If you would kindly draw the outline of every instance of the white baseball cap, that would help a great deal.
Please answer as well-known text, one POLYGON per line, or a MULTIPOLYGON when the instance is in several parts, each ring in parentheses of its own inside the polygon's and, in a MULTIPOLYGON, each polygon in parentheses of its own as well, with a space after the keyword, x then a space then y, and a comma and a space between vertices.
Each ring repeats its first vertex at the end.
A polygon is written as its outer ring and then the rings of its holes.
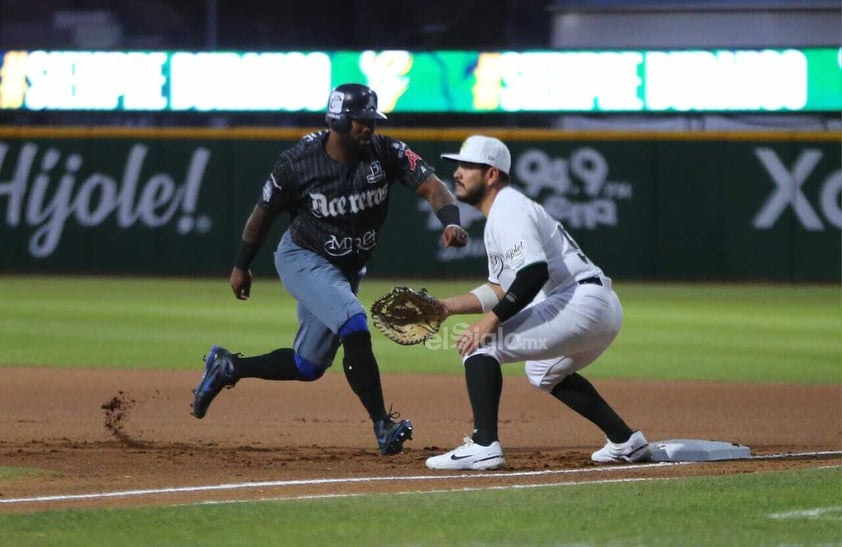
POLYGON ((478 135, 474 135, 467 138, 463 143, 458 154, 441 154, 442 159, 458 162, 463 162, 481 164, 492 166, 498 169, 508 175, 511 167, 511 155, 509 150, 503 142, 496 138, 478 135))

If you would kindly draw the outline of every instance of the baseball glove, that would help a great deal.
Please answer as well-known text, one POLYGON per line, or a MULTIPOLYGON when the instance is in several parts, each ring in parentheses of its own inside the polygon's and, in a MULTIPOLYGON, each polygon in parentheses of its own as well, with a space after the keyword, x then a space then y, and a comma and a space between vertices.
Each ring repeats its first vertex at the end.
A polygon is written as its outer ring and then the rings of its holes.
POLYGON ((438 301, 424 289, 418 290, 407 287, 394 287, 390 292, 377 299, 371 306, 372 321, 375 327, 388 338, 401 345, 412 345, 425 342, 439 331, 441 324, 438 301))

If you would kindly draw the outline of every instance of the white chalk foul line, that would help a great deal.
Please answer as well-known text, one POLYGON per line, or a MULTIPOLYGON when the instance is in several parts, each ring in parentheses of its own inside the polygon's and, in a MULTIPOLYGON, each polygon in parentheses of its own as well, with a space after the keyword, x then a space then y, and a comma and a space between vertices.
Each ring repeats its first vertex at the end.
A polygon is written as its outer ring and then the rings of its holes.
POLYGON ((131 490, 82 494, 76 494, 0 499, 0 504, 15 504, 41 502, 91 500, 124 497, 163 495, 186 493, 300 486, 307 486, 327 484, 344 484, 398 481, 421 481, 467 479, 492 479, 514 477, 524 477, 621 471, 685 465, 685 463, 658 463, 653 464, 621 465, 589 468, 514 472, 468 473, 453 475, 442 474, 430 475, 356 477, 325 479, 291 480, 250 482, 197 486, 131 490))
MULTIPOLYGON (((422 491, 416 490, 392 492, 325 494, 311 494, 228 500, 210 500, 177 505, 217 505, 264 502, 300 501, 307 500, 335 499, 381 495, 411 495, 434 494, 446 494, 458 492, 470 492, 558 487, 644 482, 657 480, 661 481, 678 480, 686 477, 639 477, 635 478, 609 479, 569 482, 558 482, 478 487, 470 487, 426 490, 422 491)), ((794 510, 792 515, 781 513, 779 517, 774 514, 766 515, 770 518, 822 518, 822 516, 805 516, 794 510)), ((842 511, 842 507, 831 507, 819 514, 823 515, 828 512, 842 511)), ((822 466, 813 469, 839 469, 841 466, 822 466)), ((829 519, 842 520, 842 516, 830 515, 829 519)), ((705 462, 673 462, 687 464, 705 462)), ((620 469, 627 469, 632 466, 627 466, 620 469)), ((606 470, 602 468, 596 470, 606 470)))
MULTIPOLYGON (((590 468, 511 472, 469 473, 454 475, 380 476, 370 477, 355 477, 323 479, 268 481, 235 483, 184 487, 175 487, 104 492, 0 499, 0 505, 46 502, 57 502, 91 500, 128 497, 166 495, 184 493, 237 490, 261 488, 275 488, 295 486, 308 486, 326 484, 345 484, 393 481, 420 481, 466 479, 489 479, 513 477, 526 477, 594 473, 608 473, 616 471, 623 471, 715 462, 660 462, 654 463, 596 467, 590 468)), ((805 452, 770 455, 757 457, 768 459, 804 457, 818 457, 842 455, 842 452, 805 452)))
POLYGON ((750 460, 768 460, 810 457, 822 458, 829 457, 842 457, 842 451, 817 451, 819 452, 795 453, 784 453, 768 455, 754 455, 749 457, 750 460))
POLYGON ((610 479, 561 483, 556 482, 533 484, 520 484, 500 486, 476 487, 469 487, 449 489, 417 490, 382 493, 355 493, 315 495, 311 494, 305 495, 233 500, 214 500, 192 503, 183 505, 217 505, 262 502, 296 501, 360 497, 379 495, 410 495, 433 494, 447 494, 457 492, 476 492, 483 491, 529 489, 538 488, 607 484, 642 482, 656 480, 671 480, 671 478, 649 477, 651 478, 638 478, 610 479))

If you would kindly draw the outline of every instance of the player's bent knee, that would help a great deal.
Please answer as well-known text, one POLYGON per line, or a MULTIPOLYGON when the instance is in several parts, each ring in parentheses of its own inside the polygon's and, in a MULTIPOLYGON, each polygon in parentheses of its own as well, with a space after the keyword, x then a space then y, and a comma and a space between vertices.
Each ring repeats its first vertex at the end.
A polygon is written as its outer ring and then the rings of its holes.
POLYGON ((364 313, 358 313, 349 318, 342 326, 339 331, 340 338, 344 338, 351 334, 359 332, 369 332, 366 316, 364 313))
POLYGON ((496 347, 490 346, 481 346, 471 353, 467 355, 462 358, 463 366, 467 363, 468 360, 476 356, 485 356, 489 357, 493 359, 499 363, 503 363, 504 361, 500 353, 496 347))
POLYGON ((545 366, 540 366, 527 362, 525 366, 525 370, 529 383, 542 391, 551 393, 557 384, 559 383, 569 374, 564 367, 557 364, 548 368, 545 366))
POLYGON ((549 383, 545 383, 542 378, 536 378, 532 376, 527 376, 530 384, 542 391, 548 392, 552 392, 555 386, 558 382, 549 383))
POLYGON ((317 380, 323 376, 326 370, 311 363, 296 353, 294 356, 296 367, 302 381, 313 381, 317 380))

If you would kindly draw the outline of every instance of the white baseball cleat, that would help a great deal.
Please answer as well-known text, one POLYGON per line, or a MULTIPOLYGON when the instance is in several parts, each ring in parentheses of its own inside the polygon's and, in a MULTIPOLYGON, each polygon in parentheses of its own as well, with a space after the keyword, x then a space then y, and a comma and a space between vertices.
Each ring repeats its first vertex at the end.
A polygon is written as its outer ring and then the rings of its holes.
POLYGON ((596 462, 601 463, 610 463, 627 462, 632 463, 649 461, 651 458, 651 449, 649 444, 643 434, 639 431, 635 431, 627 441, 623 443, 614 443, 609 440, 604 447, 592 454, 591 459, 596 462))
POLYGON ((469 437, 465 437, 463 445, 442 455, 431 457, 426 460, 426 466, 431 469, 438 470, 491 470, 505 467, 505 461, 500 443, 496 441, 488 446, 479 445, 469 437))

